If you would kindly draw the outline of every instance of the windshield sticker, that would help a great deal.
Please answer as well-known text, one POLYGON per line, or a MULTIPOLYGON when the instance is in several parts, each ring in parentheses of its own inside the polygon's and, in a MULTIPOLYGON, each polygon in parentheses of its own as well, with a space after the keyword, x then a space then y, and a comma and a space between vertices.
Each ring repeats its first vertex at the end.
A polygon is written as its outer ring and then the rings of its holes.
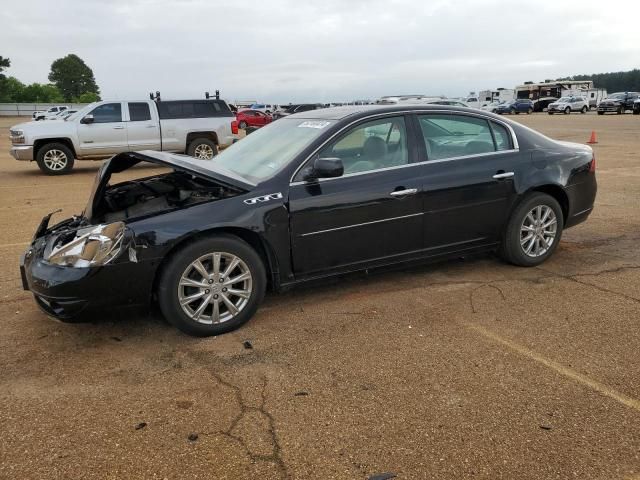
POLYGON ((310 128, 321 129, 325 127, 331 123, 327 121, 305 121, 299 125, 297 126, 300 128, 310 128))

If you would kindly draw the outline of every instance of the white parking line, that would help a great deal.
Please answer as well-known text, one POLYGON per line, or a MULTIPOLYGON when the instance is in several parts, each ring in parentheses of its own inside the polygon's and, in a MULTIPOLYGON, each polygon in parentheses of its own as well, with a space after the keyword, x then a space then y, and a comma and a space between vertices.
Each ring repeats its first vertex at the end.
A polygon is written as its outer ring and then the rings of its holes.
POLYGON ((89 187, 91 183, 84 182, 86 183, 56 183, 44 184, 22 185, 8 185, 0 186, 0 189, 11 189, 24 188, 28 188, 35 189, 33 188, 58 187, 64 187, 74 185, 72 186, 80 185, 89 187))
POLYGON ((20 242, 20 243, 2 244, 0 244, 0 248, 5 248, 19 246, 25 246, 29 245, 29 242, 20 242))
POLYGON ((489 339, 499 343, 513 350, 518 353, 543 365, 594 390, 615 400, 624 405, 640 412, 640 400, 630 397, 588 377, 572 369, 543 356, 525 347, 505 338, 486 328, 476 324, 465 322, 464 325, 468 328, 477 332, 489 339))

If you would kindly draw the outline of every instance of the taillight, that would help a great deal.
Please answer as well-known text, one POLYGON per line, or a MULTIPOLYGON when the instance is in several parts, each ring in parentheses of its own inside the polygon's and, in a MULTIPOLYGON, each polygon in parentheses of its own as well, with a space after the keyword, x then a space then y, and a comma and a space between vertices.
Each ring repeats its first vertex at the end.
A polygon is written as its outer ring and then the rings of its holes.
POLYGON ((238 126, 238 122, 234 120, 234 121, 231 122, 231 128, 232 134, 237 134, 239 133, 238 126))
POLYGON ((589 172, 594 173, 595 173, 596 169, 596 160, 595 153, 592 154, 592 159, 589 165, 589 172))

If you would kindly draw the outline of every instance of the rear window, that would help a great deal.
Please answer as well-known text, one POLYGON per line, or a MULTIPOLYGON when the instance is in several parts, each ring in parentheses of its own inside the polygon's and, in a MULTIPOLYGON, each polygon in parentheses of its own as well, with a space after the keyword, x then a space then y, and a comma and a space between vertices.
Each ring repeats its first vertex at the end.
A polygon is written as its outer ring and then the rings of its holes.
POLYGON ((161 119, 175 119, 198 118, 225 117, 232 117, 233 115, 231 111, 225 102, 220 100, 196 100, 194 101, 162 101, 158 103, 158 111, 161 119))

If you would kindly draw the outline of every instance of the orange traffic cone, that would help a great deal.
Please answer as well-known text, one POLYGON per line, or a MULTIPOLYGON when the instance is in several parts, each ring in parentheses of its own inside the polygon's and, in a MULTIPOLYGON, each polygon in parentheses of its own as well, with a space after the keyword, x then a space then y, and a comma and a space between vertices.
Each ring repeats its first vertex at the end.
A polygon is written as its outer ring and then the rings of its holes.
POLYGON ((589 141, 588 140, 587 144, 596 144, 598 143, 596 139, 596 135, 595 131, 592 131, 591 134, 589 141))

